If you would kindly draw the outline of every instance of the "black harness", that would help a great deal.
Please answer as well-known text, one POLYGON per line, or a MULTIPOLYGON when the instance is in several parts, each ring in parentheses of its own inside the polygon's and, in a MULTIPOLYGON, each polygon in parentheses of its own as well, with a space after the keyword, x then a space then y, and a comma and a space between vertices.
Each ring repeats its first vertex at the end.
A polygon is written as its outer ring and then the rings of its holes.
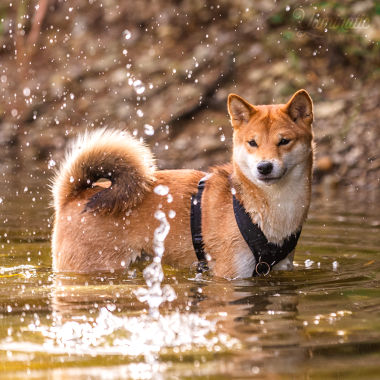
MULTIPOLYGON (((253 274, 253 276, 267 275, 275 265, 288 256, 296 247, 301 231, 301 230, 287 237, 281 246, 279 246, 269 242, 260 228, 257 224, 252 223, 251 218, 237 198, 233 194, 233 207, 235 218, 241 234, 246 242, 255 258, 256 264, 253 274)), ((191 201, 191 229, 193 245, 198 259, 198 266, 197 270, 201 273, 208 270, 207 260, 202 237, 202 231, 201 218, 202 212, 201 207, 202 195, 207 178, 205 177, 199 182, 197 194, 192 196, 191 201)))
POLYGON ((205 187, 206 176, 199 181, 198 186, 198 190, 197 194, 192 196, 191 201, 191 229, 193 246, 197 256, 198 262, 197 270, 200 274, 208 270, 207 258, 204 249, 204 245, 202 235, 202 230, 201 217, 202 213, 201 208, 201 204, 203 191, 205 187))

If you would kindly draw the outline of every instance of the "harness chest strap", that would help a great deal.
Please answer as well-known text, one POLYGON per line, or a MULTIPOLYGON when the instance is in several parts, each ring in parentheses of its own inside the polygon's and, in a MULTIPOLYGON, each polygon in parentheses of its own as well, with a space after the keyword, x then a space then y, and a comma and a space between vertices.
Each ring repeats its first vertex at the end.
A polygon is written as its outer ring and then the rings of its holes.
MULTIPOLYGON (((301 231, 300 230, 286 238, 282 245, 279 246, 269 242, 260 228, 257 224, 252 223, 251 218, 237 198, 233 194, 233 207, 235 217, 239 230, 255 258, 256 265, 252 276, 267 275, 273 267, 275 265, 288 256, 296 247, 301 231)), ((201 217, 202 213, 201 206, 202 196, 207 179, 207 175, 198 182, 198 190, 197 194, 192 196, 191 201, 191 225, 192 241, 198 260, 198 265, 197 272, 203 272, 208 270, 207 262, 202 235, 202 230, 201 217)))
POLYGON ((256 264, 253 276, 258 275, 267 275, 274 266, 285 258, 295 249, 301 232, 300 230, 285 239, 281 246, 269 242, 258 225, 253 223, 250 216, 246 211, 243 206, 233 194, 233 205, 236 222, 243 237, 249 247, 255 258, 256 264))
POLYGON ((206 254, 204 250, 204 245, 202 235, 202 223, 201 218, 202 214, 201 207, 202 196, 207 178, 207 175, 199 181, 198 186, 198 190, 197 194, 191 196, 191 228, 192 240, 193 246, 197 256, 198 260, 197 272, 201 273, 208 270, 208 266, 207 261, 206 254))

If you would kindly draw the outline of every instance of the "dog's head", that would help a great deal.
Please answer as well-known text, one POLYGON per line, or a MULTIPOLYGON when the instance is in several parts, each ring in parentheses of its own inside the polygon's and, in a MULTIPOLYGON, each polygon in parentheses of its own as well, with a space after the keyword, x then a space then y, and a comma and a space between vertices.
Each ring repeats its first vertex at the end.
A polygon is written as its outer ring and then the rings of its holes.
POLYGON ((304 171, 306 167, 311 168, 312 158, 312 134, 313 108, 312 101, 306 90, 299 90, 291 98, 287 104, 253 106, 237 95, 231 93, 228 98, 228 110, 234 130, 234 162, 248 180, 260 186, 267 186, 278 182, 293 172, 297 172, 296 168, 304 171))

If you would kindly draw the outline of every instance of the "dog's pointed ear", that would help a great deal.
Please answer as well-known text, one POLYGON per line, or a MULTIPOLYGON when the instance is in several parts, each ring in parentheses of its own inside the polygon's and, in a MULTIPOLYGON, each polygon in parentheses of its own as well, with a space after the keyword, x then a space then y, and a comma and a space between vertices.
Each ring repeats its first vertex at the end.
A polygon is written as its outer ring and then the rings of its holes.
POLYGON ((255 108, 241 97, 235 94, 230 94, 228 97, 228 103, 227 101, 228 108, 228 112, 230 116, 232 126, 237 127, 244 123, 247 123, 252 115, 256 112, 255 108))
POLYGON ((309 125, 313 122, 313 105, 312 100, 306 90, 302 89, 295 93, 289 101, 285 106, 285 110, 294 122, 301 120, 309 125))

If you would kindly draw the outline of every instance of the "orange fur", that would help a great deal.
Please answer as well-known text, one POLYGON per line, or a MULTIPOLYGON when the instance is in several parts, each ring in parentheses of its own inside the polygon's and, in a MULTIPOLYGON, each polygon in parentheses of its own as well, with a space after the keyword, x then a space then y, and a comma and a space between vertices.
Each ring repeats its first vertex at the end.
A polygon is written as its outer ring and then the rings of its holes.
MULTIPOLYGON (((170 231, 164 242, 165 250, 162 262, 180 267, 188 267, 197 260, 192 244, 190 225, 190 195, 197 193, 197 183, 206 173, 193 170, 156 170, 150 152, 142 143, 125 133, 100 130, 79 138, 72 148, 54 181, 53 188, 55 215, 53 239, 53 267, 59 271, 84 271, 115 270, 126 267, 144 252, 153 254, 154 231, 160 223, 153 217, 156 210, 163 210, 170 224, 170 231), (159 185, 167 186, 170 193, 163 196, 153 191, 159 185)), ((310 201, 312 161, 312 102, 306 91, 300 90, 284 105, 253 106, 236 95, 229 95, 228 108, 234 130, 234 150, 232 163, 212 169, 202 199, 202 231, 205 247, 214 275, 232 278, 249 276, 253 272, 254 258, 238 229, 233 212, 231 191, 235 193, 255 222, 259 224, 269 241, 279 244, 289 235, 300 228, 306 217, 310 201), (264 161, 273 163, 273 174, 262 178, 255 165, 264 161), (252 146, 247 143, 254 139, 258 146, 252 146)))

